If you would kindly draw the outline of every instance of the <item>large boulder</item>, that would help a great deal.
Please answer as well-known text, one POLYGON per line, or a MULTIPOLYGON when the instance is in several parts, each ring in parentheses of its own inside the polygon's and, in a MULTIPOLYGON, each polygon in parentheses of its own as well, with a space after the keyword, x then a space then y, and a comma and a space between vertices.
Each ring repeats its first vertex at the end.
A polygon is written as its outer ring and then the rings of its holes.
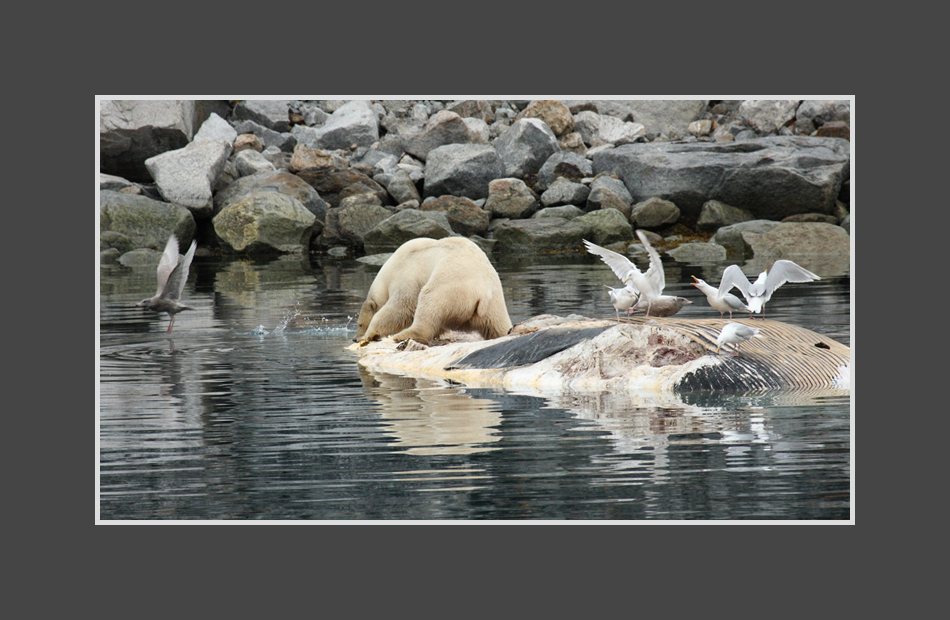
POLYGON ((761 134, 774 133, 791 121, 795 119, 796 111, 799 106, 800 100, 745 100, 740 104, 738 112, 740 117, 761 134))
POLYGON ((474 201, 467 198, 447 195, 425 201, 419 209, 423 211, 441 211, 445 213, 453 231, 463 236, 482 235, 487 231, 490 220, 490 213, 477 205, 474 201))
POLYGON ((522 118, 517 121, 495 140, 494 146, 505 165, 504 175, 509 177, 522 178, 531 175, 536 174, 549 157, 560 150, 556 135, 543 121, 537 118, 522 118))
POLYGON ((183 148, 161 154, 146 160, 145 165, 154 180, 161 194, 166 200, 189 208, 199 218, 211 217, 213 207, 213 184, 224 169, 231 151, 231 145, 222 140, 204 140, 188 144, 183 148))
POLYGON ((429 152, 434 149, 448 144, 476 142, 479 140, 473 138, 468 126, 459 114, 451 111, 442 110, 430 117, 423 128, 417 133, 402 137, 402 143, 407 153, 425 162, 429 152))
MULTIPOLYGON (((156 200, 142 195, 106 190, 101 190, 99 194, 100 212, 99 223, 100 235, 105 238, 121 239, 122 250, 137 248, 149 248, 160 251, 164 249, 170 235, 175 233, 181 245, 188 244, 195 234, 196 224, 192 213, 182 206, 156 200)), ((118 241, 112 246, 119 247, 118 241)))
POLYGON ((152 180, 145 166, 145 160, 156 155, 183 147, 191 141, 196 131, 212 112, 227 116, 228 102, 218 101, 170 100, 101 100, 99 110, 99 139, 100 171, 136 182, 148 183, 152 180))
POLYGON ((405 209, 380 222, 366 233, 363 239, 365 251, 369 254, 392 252, 408 240, 423 237, 438 239, 451 236, 453 232, 445 213, 440 211, 424 211, 413 209, 405 209))
POLYGON ((255 191, 225 208, 213 218, 212 222, 215 233, 222 242, 223 247, 228 247, 234 251, 246 253, 261 252, 304 252, 308 250, 316 217, 296 199, 280 193, 267 191, 255 191))
POLYGON ((315 218, 313 235, 319 235, 322 231, 329 205, 310 184, 295 175, 285 171, 269 172, 260 173, 238 179, 216 194, 214 198, 214 214, 218 213, 231 204, 244 198, 252 192, 259 191, 280 193, 291 197, 297 200, 309 211, 314 214, 315 218))
POLYGON ((730 255, 751 256, 752 252, 751 246, 745 238, 747 234, 757 235, 767 232, 780 223, 770 220, 751 220, 721 227, 715 233, 711 241, 725 248, 730 255))
POLYGON ((596 173, 611 172, 623 180, 635 201, 658 197, 672 201, 680 208, 685 219, 695 223, 705 202, 715 200, 749 211, 757 218, 779 220, 789 215, 810 212, 832 213, 841 184, 850 177, 850 145, 846 140, 800 136, 773 136, 740 142, 712 143, 708 142, 628 144, 593 154, 593 168, 596 173))
POLYGON ((344 198, 341 202, 340 207, 327 211, 324 229, 318 241, 319 245, 327 247, 342 245, 363 249, 365 234, 379 223, 392 215, 391 211, 381 206, 375 195, 371 194, 360 194, 344 198))
POLYGON ((618 209, 609 208, 593 211, 576 219, 590 228, 590 233, 587 239, 599 245, 605 246, 617 243, 628 243, 633 240, 634 236, 633 228, 625 216, 618 209))
POLYGON ((386 190, 369 176, 351 168, 323 167, 319 168, 311 168, 299 171, 296 175, 313 187, 325 201, 334 207, 339 206, 342 199, 349 195, 370 192, 378 196, 381 204, 389 204, 389 196, 386 190))
POLYGON ((488 197, 489 183, 493 180, 504 176, 505 167, 495 148, 486 144, 449 144, 432 150, 428 153, 425 169, 425 177, 423 191, 424 196, 440 196, 446 194, 469 197, 474 200, 488 197))
POLYGON ((340 107, 329 116, 323 125, 312 129, 312 143, 305 144, 310 147, 329 150, 340 149, 348 149, 352 146, 370 146, 379 139, 379 125, 376 114, 368 101, 362 100, 354 100, 348 102, 340 107))
POLYGON ((594 176, 593 171, 592 161, 584 156, 570 151, 559 151, 550 155, 538 171, 535 187, 538 191, 543 192, 547 190, 557 177, 562 176, 573 181, 578 181, 587 177, 594 176))
POLYGON ((290 128, 290 100, 243 100, 236 104, 233 111, 234 118, 240 120, 249 120, 279 133, 288 132, 290 128))
POLYGON ((489 193, 484 208, 495 217, 520 219, 531 217, 540 207, 537 195, 522 180, 515 178, 502 178, 493 180, 489 184, 489 193))
POLYGON ((510 220, 500 223, 493 228, 492 237, 495 242, 494 253, 498 255, 510 253, 561 252, 575 250, 590 233, 589 223, 583 221, 582 217, 567 219, 556 217, 543 217, 519 220, 510 220))

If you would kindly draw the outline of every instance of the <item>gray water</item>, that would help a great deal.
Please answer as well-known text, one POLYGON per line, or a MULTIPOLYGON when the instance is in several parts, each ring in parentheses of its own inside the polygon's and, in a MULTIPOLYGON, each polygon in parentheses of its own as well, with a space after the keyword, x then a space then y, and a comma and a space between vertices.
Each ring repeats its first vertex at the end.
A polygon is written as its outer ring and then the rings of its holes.
MULTIPOLYGON (((544 398, 361 370, 348 346, 355 336, 356 314, 379 267, 325 257, 249 260, 196 257, 183 299, 197 309, 178 314, 172 335, 165 334, 169 318, 132 305, 155 292, 155 269, 100 266, 99 321, 98 499, 100 520, 226 519, 387 520, 567 520, 833 520, 851 518, 851 400, 848 393, 685 394, 673 403, 600 394, 563 394, 544 398)), ((542 313, 614 316, 603 285, 618 286, 615 276, 593 256, 571 255, 496 261, 513 323, 542 313)), ((766 317, 806 327, 851 346, 850 283, 846 266, 802 264, 824 276, 820 281, 781 287, 766 308, 766 317)), ((690 283, 692 274, 716 284, 725 265, 691 266, 667 261, 667 292, 694 300, 679 316, 712 319, 718 315, 690 283)))

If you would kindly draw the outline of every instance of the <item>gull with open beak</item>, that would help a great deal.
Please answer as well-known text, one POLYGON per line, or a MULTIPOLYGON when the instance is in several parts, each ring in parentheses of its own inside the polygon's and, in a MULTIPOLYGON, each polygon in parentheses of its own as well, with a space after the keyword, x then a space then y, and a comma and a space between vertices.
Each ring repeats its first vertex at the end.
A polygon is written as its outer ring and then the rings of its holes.
POLYGON ((720 312, 721 318, 724 318, 724 313, 728 312, 731 320, 733 311, 743 310, 751 312, 748 306, 741 299, 730 292, 715 288, 707 283, 703 280, 692 276, 694 283, 691 284, 697 287, 700 291, 704 293, 710 306, 720 312))

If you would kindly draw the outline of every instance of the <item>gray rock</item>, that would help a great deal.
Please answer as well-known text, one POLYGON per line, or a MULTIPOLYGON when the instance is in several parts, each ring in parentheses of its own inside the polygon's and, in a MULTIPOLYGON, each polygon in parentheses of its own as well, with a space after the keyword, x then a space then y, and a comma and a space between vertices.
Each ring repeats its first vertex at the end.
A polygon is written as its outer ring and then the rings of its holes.
POLYGON ((850 236, 838 225, 818 222, 812 223, 788 222, 790 223, 779 223, 766 232, 758 234, 746 232, 743 236, 751 247, 755 257, 771 260, 786 259, 794 260, 801 256, 811 254, 822 254, 835 256, 850 260, 850 236))
POLYGON ((557 138, 554 133, 542 120, 535 118, 523 118, 518 120, 495 140, 494 146, 505 165, 504 176, 518 178, 523 178, 529 175, 537 173, 541 167, 550 156, 560 150, 557 138))
POLYGON ((738 115, 761 134, 775 133, 787 123, 794 119, 800 100, 745 100, 739 106, 738 115))
POLYGON ((489 190, 484 209, 496 217, 521 219, 531 217, 539 207, 538 197, 522 180, 514 178, 493 179, 489 184, 489 190))
POLYGON ((167 201, 182 205, 194 212, 197 217, 207 217, 211 215, 213 206, 213 194, 212 187, 219 174, 223 171, 229 157, 231 148, 227 142, 219 141, 203 141, 191 143, 184 148, 164 153, 146 160, 144 164, 155 181, 161 194, 167 201))
POLYGON ((751 256, 752 248, 744 238, 745 233, 761 234, 768 231, 777 226, 778 222, 767 220, 753 220, 719 228, 716 232, 711 241, 725 248, 730 255, 751 256))
POLYGON ((493 180, 504 176, 505 167, 496 150, 491 145, 479 144, 451 144, 436 148, 428 153, 425 169, 424 196, 437 196, 448 194, 476 199, 488 197, 489 192, 489 183, 493 180))
POLYGON ((580 183, 576 183, 559 176, 541 196, 541 204, 546 207, 561 204, 567 204, 580 205, 586 202, 591 191, 589 187, 580 183))
POLYGON ((624 120, 630 120, 643 125, 648 139, 663 135, 673 138, 687 136, 689 123, 701 119, 708 105, 708 100, 561 100, 571 108, 590 105, 594 107, 600 115, 612 116, 624 120))
POLYGON ((749 211, 730 206, 715 200, 705 202, 697 222, 697 229, 701 231, 709 231, 716 230, 722 227, 755 219, 753 215, 749 211))
POLYGON ((331 150, 336 149, 349 149, 352 145, 369 147, 379 139, 379 124, 375 113, 369 102, 362 100, 354 100, 348 102, 333 112, 321 126, 313 128, 314 138, 314 143, 311 147, 331 150))
POLYGON ((616 209, 621 213, 629 220, 631 217, 632 209, 629 204, 617 196, 610 190, 602 186, 590 192, 587 202, 586 207, 588 211, 593 211, 601 209, 616 209))
POLYGON ((536 186, 539 191, 546 191, 554 181, 557 176, 566 176, 573 179, 593 176, 592 162, 584 156, 570 151, 560 151, 551 155, 544 163, 538 171, 536 186), (574 174, 556 173, 555 169, 562 170, 573 170, 574 174))
POLYGON ((629 205, 633 203, 633 198, 624 184, 622 180, 609 174, 599 174, 591 183, 591 188, 592 192, 602 188, 606 189, 629 205))
POLYGON ((325 247, 339 245, 346 245, 362 250, 366 233, 380 222, 391 216, 392 212, 380 205, 377 197, 369 193, 344 197, 339 207, 329 210, 326 215, 324 229, 316 244, 325 247))
POLYGON ((488 229, 490 218, 489 212, 480 207, 468 198, 452 196, 444 196, 425 201, 421 206, 421 211, 440 211, 446 214, 451 228, 454 232, 467 237, 474 235, 483 235, 488 229))
POLYGON ((260 153, 252 149, 246 149, 237 153, 232 160, 235 166, 237 173, 242 177, 264 172, 276 172, 276 167, 260 153))
POLYGON ((517 253, 560 252, 573 250, 582 244, 582 240, 590 234, 590 226, 586 223, 579 220, 583 218, 568 219, 545 217, 516 220, 509 220, 494 227, 492 234, 495 244, 495 253, 517 253))
POLYGON ((693 242, 682 244, 667 252, 674 260, 682 263, 702 265, 703 264, 714 263, 726 260, 727 256, 727 252, 725 248, 714 243, 707 243, 693 242))
POLYGON ((655 228, 676 223, 679 219, 681 214, 679 209, 673 202, 659 198, 653 197, 631 206, 631 210, 630 219, 635 222, 638 228, 655 228))
POLYGON ((248 120, 279 133, 289 132, 290 128, 289 114, 290 102, 286 100, 246 100, 237 102, 233 111, 234 118, 241 120, 248 120))
POLYGON ((238 134, 236 130, 225 120, 215 113, 211 113, 207 120, 204 121, 195 135, 193 141, 199 141, 218 140, 226 142, 233 148, 235 144, 238 134))
POLYGON ((330 168, 314 168, 299 171, 296 175, 313 187, 327 203, 334 207, 339 206, 342 199, 349 195, 371 192, 376 194, 384 205, 389 203, 389 196, 388 191, 367 175, 351 168, 342 169, 330 168))
POLYGON ((212 219, 213 228, 223 246, 237 252, 304 252, 308 249, 316 217, 297 200, 282 193, 266 191, 252 191, 250 194, 226 207, 212 219))
POLYGON ((589 227, 590 231, 588 240, 602 246, 617 243, 629 243, 634 237, 633 228, 625 216, 616 209, 609 208, 590 212, 578 218, 578 221, 589 227))
POLYGON ((444 145, 475 142, 469 128, 460 115, 454 112, 443 110, 432 116, 418 133, 402 136, 402 143, 406 152, 419 159, 425 161, 429 152, 434 149, 444 145))
POLYGON ((190 243, 195 234, 196 226, 192 213, 185 207, 152 199, 145 196, 102 190, 99 196, 100 207, 99 228, 101 237, 110 231, 121 235, 128 240, 121 248, 151 248, 159 251, 163 250, 171 234, 176 234, 181 244, 190 243))
POLYGON ((296 199, 309 211, 314 214, 316 220, 314 224, 314 235, 318 235, 322 230, 325 219, 326 213, 330 207, 312 186, 297 176, 285 171, 264 172, 241 178, 217 193, 214 199, 214 214, 218 213, 231 204, 244 198, 252 192, 273 192, 283 194, 296 199))
POLYGON ((99 133, 100 171, 139 182, 150 182, 151 178, 144 164, 145 160, 165 152, 182 148, 191 141, 197 127, 203 119, 197 102, 189 100, 101 100, 99 108, 99 133))
POLYGON ((811 122, 813 126, 820 126, 826 123, 834 121, 843 121, 850 124, 850 100, 804 100, 798 107, 795 115, 797 120, 806 120, 811 122))
POLYGON ((99 190, 106 190, 119 191, 126 188, 135 186, 135 184, 121 177, 102 173, 99 174, 99 190))
POLYGON ((593 145, 595 139, 599 134, 601 117, 598 113, 588 110, 583 110, 574 115, 574 130, 579 133, 584 143, 589 146, 593 145))
POLYGON ((687 219, 698 218, 703 204, 711 199, 749 211, 757 218, 779 220, 794 213, 814 212, 831 213, 841 185, 850 175, 850 146, 847 140, 798 136, 773 136, 742 142, 715 142, 630 144, 597 152, 593 157, 593 166, 596 173, 609 172, 621 177, 636 202, 655 196, 675 202, 687 219))
POLYGON ((645 140, 646 134, 645 126, 641 123, 629 122, 625 122, 615 117, 609 116, 603 116, 600 123, 599 130, 595 138, 601 142, 616 145, 633 143, 641 140, 645 140))
POLYGON ((265 149, 269 147, 274 147, 283 152, 290 153, 292 152, 297 143, 297 139, 292 132, 278 132, 250 120, 245 120, 234 123, 234 127, 238 134, 253 134, 259 138, 265 149))
MULTIPOLYGON (((414 200, 421 203, 421 196, 415 184, 406 170, 397 166, 388 177, 385 183, 381 183, 398 204, 414 200)), ((374 180, 379 180, 374 176, 374 180)))
POLYGON ((574 205, 565 205, 561 206, 557 206, 540 209, 531 216, 533 218, 537 218, 556 217, 566 219, 572 219, 584 215, 585 211, 574 205))
POLYGON ((366 233, 363 240, 366 253, 378 253, 395 251, 398 247, 408 240, 420 237, 426 237, 437 239, 451 236, 453 232, 445 213, 440 211, 432 211, 428 212, 412 209, 405 209, 380 222, 366 233))

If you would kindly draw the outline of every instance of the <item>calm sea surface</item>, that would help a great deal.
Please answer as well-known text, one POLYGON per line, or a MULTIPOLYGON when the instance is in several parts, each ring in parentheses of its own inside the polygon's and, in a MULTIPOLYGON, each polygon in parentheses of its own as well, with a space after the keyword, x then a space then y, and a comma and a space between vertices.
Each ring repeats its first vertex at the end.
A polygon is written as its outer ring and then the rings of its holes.
MULTIPOLYGON (((356 314, 379 267, 326 257, 241 260, 196 257, 183 299, 197 309, 177 315, 173 334, 167 336, 168 317, 133 306, 155 292, 155 268, 99 267, 99 405, 98 410, 99 516, 100 520, 285 520, 540 520, 846 520, 851 518, 851 399, 848 392, 805 394, 791 392, 688 394, 676 400, 632 399, 610 394, 566 394, 542 397, 369 372, 358 367, 355 354, 345 350, 355 336, 356 314)), ((540 314, 614 316, 604 285, 619 286, 615 276, 594 256, 575 254, 494 261, 501 277, 513 323, 540 314)), ((818 282, 784 285, 766 306, 766 317, 804 326, 848 345, 851 338, 851 295, 847 265, 801 263, 824 277, 818 282)), ((678 316, 715 319, 718 315, 690 283, 693 274, 716 285, 726 264, 683 266, 666 257, 667 292, 694 300, 678 316)), ((768 267, 750 263, 743 268, 750 275, 768 267)))

